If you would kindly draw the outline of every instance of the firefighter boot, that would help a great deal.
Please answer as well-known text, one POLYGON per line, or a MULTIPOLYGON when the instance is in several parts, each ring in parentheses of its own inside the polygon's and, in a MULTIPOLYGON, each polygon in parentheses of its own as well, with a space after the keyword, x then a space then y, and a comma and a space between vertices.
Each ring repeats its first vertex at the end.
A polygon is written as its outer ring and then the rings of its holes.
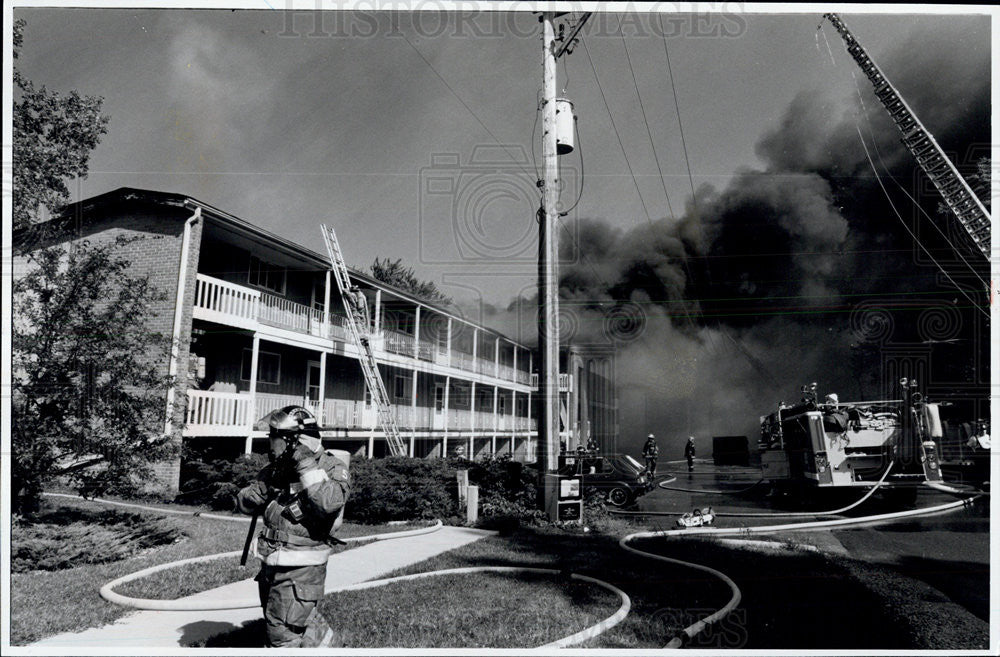
POLYGON ((331 628, 317 607, 313 611, 308 620, 306 629, 303 635, 302 640, 301 647, 343 647, 344 643, 343 636, 331 628))

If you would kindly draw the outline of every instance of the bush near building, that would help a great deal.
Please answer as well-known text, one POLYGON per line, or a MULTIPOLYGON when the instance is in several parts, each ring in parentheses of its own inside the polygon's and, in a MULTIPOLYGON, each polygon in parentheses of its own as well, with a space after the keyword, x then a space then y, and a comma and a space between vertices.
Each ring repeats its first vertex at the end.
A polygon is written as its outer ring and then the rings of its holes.
MULTIPOLYGON (((470 485, 479 486, 479 516, 492 519, 505 518, 528 522, 540 520, 544 515, 538 510, 537 470, 504 455, 475 461, 458 458, 430 459, 395 456, 379 459, 354 459, 350 465, 351 491, 345 514, 345 520, 367 524, 376 524, 393 521, 435 519, 458 524, 465 516, 465 511, 458 498, 457 471, 468 470, 470 485)), ((215 456, 208 451, 187 447, 181 469, 181 491, 175 501, 186 504, 204 504, 219 510, 234 510, 236 493, 251 482, 267 463, 267 457, 260 454, 239 455, 235 459, 215 456)))
POLYGON ((261 470, 268 462, 267 456, 260 454, 242 454, 234 458, 222 458, 215 456, 209 451, 190 446, 185 446, 182 459, 180 491, 174 500, 180 503, 208 506, 213 509, 231 511, 236 509, 236 495, 241 488, 250 484, 261 470))

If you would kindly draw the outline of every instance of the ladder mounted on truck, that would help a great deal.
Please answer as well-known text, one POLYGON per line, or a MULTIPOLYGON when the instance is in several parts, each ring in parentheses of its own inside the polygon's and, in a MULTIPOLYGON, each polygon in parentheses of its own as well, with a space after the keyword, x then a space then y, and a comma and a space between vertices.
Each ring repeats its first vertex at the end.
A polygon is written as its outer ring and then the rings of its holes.
POLYGON ((903 136, 901 140, 933 183, 949 208, 985 257, 989 260, 991 236, 991 219, 990 214, 951 161, 944 153, 931 134, 926 130, 900 95, 836 13, 826 13, 823 17, 830 21, 845 42, 846 49, 872 83, 876 95, 903 136))
POLYGON ((331 262, 331 266, 344 306, 351 335, 360 353, 359 359, 369 392, 377 410, 379 422, 385 434, 389 451, 394 455, 407 455, 407 449, 402 439, 389 402, 389 398, 371 349, 371 326, 366 299, 361 291, 350 283, 349 275, 338 240, 333 229, 321 224, 321 230, 331 262))

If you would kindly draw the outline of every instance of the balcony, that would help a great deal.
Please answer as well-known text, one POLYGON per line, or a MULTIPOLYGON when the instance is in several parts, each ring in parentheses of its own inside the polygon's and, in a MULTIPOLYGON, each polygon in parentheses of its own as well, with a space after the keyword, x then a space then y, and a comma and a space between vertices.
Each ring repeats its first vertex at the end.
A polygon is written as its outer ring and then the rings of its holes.
MULTIPOLYGON (((314 413, 322 426, 329 428, 366 430, 377 426, 377 415, 374 407, 360 400, 326 399, 321 405, 302 396, 261 393, 252 396, 246 392, 237 393, 189 390, 184 436, 246 436, 255 430, 260 431, 266 428, 255 424, 271 412, 289 405, 303 405, 314 413)), ((451 410, 446 414, 428 406, 392 405, 397 424, 401 430, 440 430, 489 432, 495 430, 507 432, 535 430, 536 426, 534 419, 497 414, 487 411, 451 410)))
MULTIPOLYGON (((334 339, 345 342, 351 341, 346 316, 330 313, 325 324, 322 311, 269 293, 256 290, 199 273, 196 278, 194 309, 195 318, 257 331, 263 325, 324 339, 334 339)), ((499 365, 492 359, 474 357, 470 354, 454 349, 449 356, 446 347, 439 343, 416 339, 414 335, 386 328, 379 334, 371 336, 373 349, 437 364, 525 385, 531 382, 529 374, 506 365, 499 365)))
POLYGON ((417 340, 417 356, 420 360, 431 361, 435 361, 436 345, 424 340, 417 340))
MULTIPOLYGON (((559 373, 559 392, 572 392, 573 388, 573 379, 568 373, 559 373)), ((539 373, 530 373, 529 384, 533 389, 538 390, 539 386, 539 373)))
POLYGON ((415 341, 414 336, 393 330, 385 329, 382 331, 383 341, 383 347, 387 352, 413 357, 415 350, 415 341))
POLYGON ((475 372, 475 360, 472 355, 464 352, 457 351, 453 351, 451 357, 451 366, 471 372, 475 372))
POLYGON ((518 377, 518 371, 508 365, 502 364, 498 368, 498 378, 508 381, 517 381, 518 377))
POLYGON ((249 434, 255 416, 252 397, 246 394, 189 390, 188 395, 188 405, 186 410, 184 434, 192 436, 229 436, 249 434))
POLYGON ((258 318, 261 292, 200 274, 197 277, 194 305, 196 316, 211 321, 247 328, 255 328, 258 318))

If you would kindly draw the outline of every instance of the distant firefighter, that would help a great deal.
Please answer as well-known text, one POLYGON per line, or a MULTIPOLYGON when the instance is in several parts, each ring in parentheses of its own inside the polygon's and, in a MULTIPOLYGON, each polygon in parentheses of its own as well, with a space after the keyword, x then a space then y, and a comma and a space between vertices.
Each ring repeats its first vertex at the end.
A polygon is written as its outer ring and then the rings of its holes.
POLYGON ((694 471, 694 459, 696 454, 696 450, 694 442, 694 437, 690 436, 685 446, 684 452, 684 456, 687 461, 689 473, 694 471))
POLYGON ((355 314, 358 319, 358 323, 363 330, 362 338, 366 338, 371 329, 370 319, 366 297, 357 285, 352 285, 347 295, 347 299, 355 314))
POLYGON ((646 466, 649 471, 651 477, 655 476, 659 451, 654 434, 650 433, 644 446, 642 452, 646 462, 646 466))

